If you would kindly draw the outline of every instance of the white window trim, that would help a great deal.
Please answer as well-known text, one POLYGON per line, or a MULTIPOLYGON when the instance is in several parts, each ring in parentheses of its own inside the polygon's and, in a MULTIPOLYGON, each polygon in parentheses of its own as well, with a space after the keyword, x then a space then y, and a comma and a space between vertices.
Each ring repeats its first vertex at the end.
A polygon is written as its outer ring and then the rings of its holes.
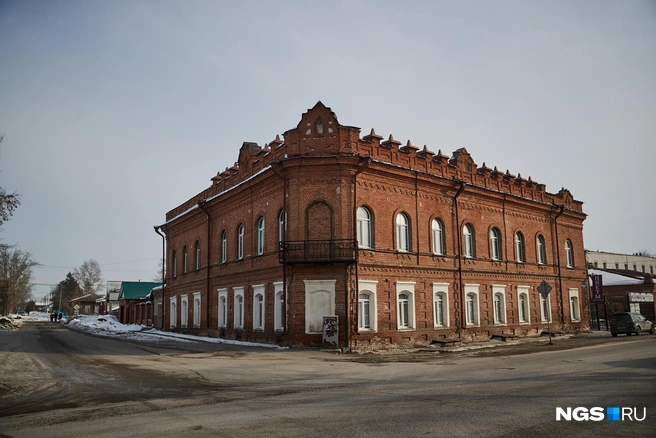
POLYGON ((579 292, 577 288, 568 288, 568 300, 570 308, 570 319, 575 322, 581 321, 580 302, 579 296, 579 292), (575 310, 572 306, 572 298, 576 298, 577 307, 575 310), (575 313, 578 317, 576 318, 572 317, 575 313), (573 311, 576 310, 576 312, 573 311))
POLYGON ((170 328, 176 328, 177 324, 177 296, 175 296, 170 298, 170 310, 169 314, 170 324, 170 328))
POLYGON ((446 328, 450 327, 449 307, 449 294, 448 290, 449 286, 449 283, 432 283, 433 299, 433 310, 434 328, 446 328), (436 305, 437 303, 437 296, 442 294, 444 305, 444 324, 438 324, 437 311, 436 305))
POLYGON ((505 290, 506 286, 504 285, 492 285, 492 289, 493 319, 495 325, 507 325, 507 310, 505 290), (495 298, 498 294, 501 299, 501 312, 502 320, 498 320, 496 310, 494 306, 495 298))
POLYGON ((181 302, 180 310, 181 316, 180 327, 183 328, 187 328, 188 324, 188 314, 189 310, 188 305, 188 297, 186 294, 180 296, 181 302))
POLYGON ((244 292, 244 287, 233 287, 234 307, 234 316, 233 327, 236 329, 244 329, 244 317, 245 313, 244 311, 245 307, 244 292), (241 309, 239 308, 238 303, 238 298, 241 297, 242 301, 241 309), (241 325, 237 325, 239 321, 241 321, 241 325))
POLYGON ((305 286, 305 334, 312 334, 323 333, 320 331, 310 331, 310 306, 307 305, 311 300, 312 295, 317 292, 328 292, 330 295, 330 315, 322 315, 325 316, 335 316, 335 298, 336 280, 333 279, 329 280, 304 280, 305 286))
POLYGON ((199 328, 201 324, 201 313, 202 304, 201 299, 200 292, 194 292, 193 295, 193 328, 199 328))
POLYGON ((548 315, 545 315, 544 308, 542 300, 543 300, 543 296, 540 294, 538 294, 539 298, 539 305, 540 309, 541 323, 546 323, 550 321, 551 321, 551 294, 548 294, 546 298, 545 299, 547 303, 548 315))
POLYGON ((396 300, 397 326, 397 330, 402 331, 416 330, 415 299, 415 286, 416 282, 396 282, 396 300), (401 327, 400 315, 398 313, 399 299, 399 295, 406 292, 409 296, 409 304, 408 302, 409 310, 409 315, 408 327, 401 327))
POLYGON ((265 284, 253 285, 253 331, 263 331, 265 327, 265 312, 266 308, 265 287, 265 284), (262 310, 261 321, 258 321, 259 313, 257 297, 258 295, 262 295, 262 310), (256 324, 261 322, 261 324, 256 326, 256 324))
POLYGON ((467 304, 467 297, 470 293, 474 294, 475 298, 474 303, 474 321, 469 321, 469 313, 467 308, 465 312, 466 318, 466 326, 471 327, 480 327, 480 315, 479 284, 464 284, 465 300, 465 307, 467 304))
MULTIPOLYGON (((370 328, 357 328, 361 332, 377 332, 378 328, 377 323, 377 290, 376 290, 378 281, 374 280, 358 280, 358 313, 359 311, 359 296, 361 293, 365 293, 369 295, 370 315, 370 328)), ((360 322, 358 319, 358 326, 360 322)))
MULTIPOLYGON (((274 297, 275 302, 274 307, 274 330, 279 332, 284 331, 283 322, 283 317, 286 313, 286 309, 281 309, 282 305, 280 301, 280 297, 284 294, 283 282, 273 282, 274 290, 274 297)), ((287 299, 283 301, 287 304, 287 299)))
POLYGON ((226 328, 227 326, 228 307, 227 290, 226 288, 217 289, 218 295, 218 312, 217 319, 219 328, 226 328), (223 309, 221 302, 222 298, 224 300, 223 309))
POLYGON ((518 309, 517 318, 518 324, 530 324, 531 319, 530 314, 530 296, 529 292, 530 288, 529 286, 517 286, 517 305, 518 309), (524 293, 526 300, 526 321, 521 321, 520 316, 520 296, 524 293))

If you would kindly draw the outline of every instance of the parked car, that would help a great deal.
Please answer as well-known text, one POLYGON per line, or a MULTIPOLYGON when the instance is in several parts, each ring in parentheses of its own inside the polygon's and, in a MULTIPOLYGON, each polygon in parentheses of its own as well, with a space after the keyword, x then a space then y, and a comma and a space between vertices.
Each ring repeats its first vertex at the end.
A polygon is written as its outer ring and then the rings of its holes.
POLYGON ((653 335, 655 331, 654 324, 639 313, 626 312, 624 313, 617 313, 612 315, 610 327, 611 335, 614 337, 621 333, 625 333, 628 337, 633 333, 639 336, 642 331, 648 331, 653 335))

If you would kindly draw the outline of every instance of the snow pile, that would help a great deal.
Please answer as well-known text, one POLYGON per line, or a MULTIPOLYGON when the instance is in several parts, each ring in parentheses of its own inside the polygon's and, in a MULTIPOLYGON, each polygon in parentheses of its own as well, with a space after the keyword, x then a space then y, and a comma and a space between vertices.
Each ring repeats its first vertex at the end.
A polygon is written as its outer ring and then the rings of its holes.
POLYGON ((73 328, 96 334, 102 334, 113 333, 120 334, 134 332, 138 332, 144 329, 144 326, 133 324, 128 325, 120 323, 116 317, 112 315, 94 315, 90 316, 80 316, 69 321, 67 324, 73 328))
POLYGON ((18 330, 20 326, 21 325, 15 323, 13 318, 2 316, 4 317, 0 317, 0 331, 11 331, 18 330))

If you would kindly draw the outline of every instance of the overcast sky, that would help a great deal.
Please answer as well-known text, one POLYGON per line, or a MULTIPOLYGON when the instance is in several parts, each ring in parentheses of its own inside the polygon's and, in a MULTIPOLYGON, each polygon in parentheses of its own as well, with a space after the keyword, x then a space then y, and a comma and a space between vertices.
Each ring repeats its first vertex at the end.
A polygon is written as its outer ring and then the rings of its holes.
MULTIPOLYGON (((34 283, 54 284, 90 257, 100 263, 105 280, 152 280, 161 254, 161 240, 152 227, 165 222, 165 213, 210 185, 210 178, 235 162, 243 141, 266 143, 298 124, 301 114, 320 100, 334 110, 342 124, 361 127, 364 136, 373 126, 378 134, 450 154, 465 146, 477 163, 535 179, 554 194, 564 187, 585 205, 584 237, 586 249, 626 253, 656 250, 656 207, 654 175, 656 160, 656 1, 322 1, 62 1, 0 0, 0 132, 6 136, 0 151, 0 185, 22 194, 22 204, 0 234, 3 243, 17 243, 43 265, 34 271, 34 283)), ((47 285, 34 288, 37 297, 48 291, 47 285)))

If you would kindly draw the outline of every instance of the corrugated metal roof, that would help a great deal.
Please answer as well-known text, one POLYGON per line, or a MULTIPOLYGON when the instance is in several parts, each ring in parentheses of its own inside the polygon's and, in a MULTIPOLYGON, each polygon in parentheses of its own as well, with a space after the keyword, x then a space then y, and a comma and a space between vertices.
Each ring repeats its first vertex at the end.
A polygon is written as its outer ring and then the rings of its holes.
POLYGON ((145 299, 150 293, 152 289, 162 285, 158 282, 122 282, 121 287, 121 291, 118 299, 145 299))

